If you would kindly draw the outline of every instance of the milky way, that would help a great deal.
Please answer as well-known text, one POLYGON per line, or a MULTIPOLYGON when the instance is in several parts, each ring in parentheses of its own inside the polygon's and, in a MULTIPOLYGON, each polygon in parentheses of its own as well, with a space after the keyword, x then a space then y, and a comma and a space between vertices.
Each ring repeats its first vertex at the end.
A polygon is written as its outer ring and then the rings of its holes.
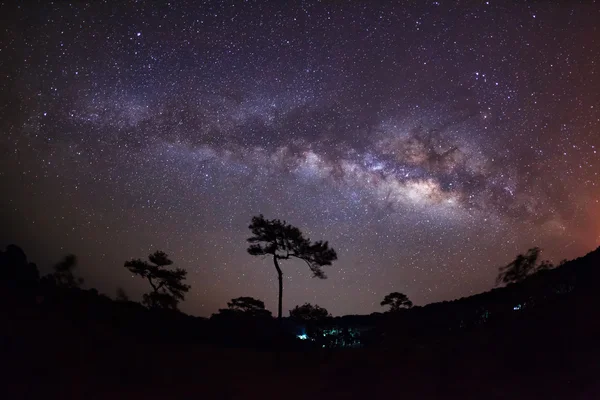
POLYGON ((315 280, 302 262, 285 264, 284 310, 305 302, 319 303, 336 315, 380 311, 379 301, 390 291, 404 292, 417 304, 452 299, 491 288, 498 266, 531 246, 540 246, 553 262, 585 253, 600 244, 600 32, 600 5, 588 2, 527 3, 476 1, 458 7, 452 2, 402 2, 402 6, 343 5, 324 2, 300 2, 294 7, 256 2, 173 2, 158 6, 154 2, 132 1, 109 4, 49 2, 0 6, 0 13, 6 16, 0 41, 0 87, 2 246, 16 241, 46 273, 54 262, 67 253, 76 253, 87 284, 111 295, 119 285, 135 298, 148 288, 123 268, 123 262, 161 248, 190 273, 191 291, 182 309, 197 315, 209 315, 233 297, 245 295, 261 298, 273 310, 276 303, 276 274, 270 262, 246 254, 249 218, 259 213, 300 226, 312 239, 326 239, 338 252, 339 260, 326 270, 328 280, 315 280))

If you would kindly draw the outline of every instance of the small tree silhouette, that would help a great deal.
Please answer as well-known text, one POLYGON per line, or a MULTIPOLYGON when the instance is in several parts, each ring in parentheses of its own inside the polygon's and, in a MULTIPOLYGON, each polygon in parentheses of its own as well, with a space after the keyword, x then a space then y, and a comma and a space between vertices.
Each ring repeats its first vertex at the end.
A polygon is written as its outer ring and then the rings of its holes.
POLYGON ((263 301, 250 297, 239 297, 233 299, 227 303, 228 307, 227 309, 219 309, 219 315, 238 316, 267 317, 271 317, 271 312, 265 309, 265 306, 263 301))
POLYGON ((121 302, 126 302, 130 300, 129 297, 123 288, 119 287, 116 290, 116 296, 115 300, 121 302))
POLYGON ((384 300, 379 304, 382 306, 390 305, 390 312, 394 312, 398 311, 402 309, 406 309, 411 308, 413 304, 406 295, 398 292, 392 292, 384 297, 384 300))
POLYGON ((35 287, 39 282, 40 276, 36 264, 29 262, 23 250, 18 246, 12 244, 7 246, 5 251, 0 251, 0 283, 20 286, 23 287, 35 287))
POLYGON ((331 316, 326 309, 317 305, 313 305, 309 303, 306 303, 301 306, 296 306, 294 309, 290 310, 290 317, 298 320, 305 321, 319 321, 331 316))
POLYGON ((135 259, 125 262, 124 266, 132 273, 147 279, 152 288, 150 293, 144 294, 143 299, 143 303, 150 308, 159 308, 176 310, 179 302, 184 300, 185 293, 189 292, 190 286, 183 283, 187 275, 187 270, 180 268, 176 268, 172 270, 164 268, 173 264, 172 260, 169 259, 167 254, 161 251, 157 251, 147 257, 152 264, 139 259, 135 259))
POLYGON ((71 254, 65 256, 63 260, 58 263, 54 265, 54 273, 51 274, 51 278, 57 286, 61 287, 70 288, 75 288, 79 287, 84 283, 84 279, 79 277, 75 277, 73 272, 77 265, 77 259, 75 255, 71 254))
POLYGON ((541 271, 551 269, 554 267, 552 263, 546 260, 542 261, 539 265, 537 262, 539 258, 541 251, 540 247, 533 247, 528 250, 526 254, 520 254, 511 262, 505 266, 499 267, 499 273, 496 279, 496 285, 521 282, 529 276, 541 271))
POLYGON ((325 279, 326 275, 322 270, 323 266, 330 265, 338 258, 334 249, 329 248, 328 242, 318 241, 313 243, 297 228, 277 219, 268 221, 262 214, 252 218, 249 228, 254 236, 247 239, 251 244, 247 250, 250 255, 261 256, 269 255, 273 257, 273 261, 278 275, 279 288, 278 307, 278 318, 282 319, 282 307, 283 275, 278 261, 292 258, 300 259, 306 262, 314 277, 325 279))

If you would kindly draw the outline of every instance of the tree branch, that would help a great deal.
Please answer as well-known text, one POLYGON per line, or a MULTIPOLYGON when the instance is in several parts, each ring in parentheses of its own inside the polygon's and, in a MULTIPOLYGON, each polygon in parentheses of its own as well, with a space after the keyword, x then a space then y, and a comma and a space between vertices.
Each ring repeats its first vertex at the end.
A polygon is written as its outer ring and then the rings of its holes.
POLYGON ((148 274, 147 278, 155 293, 156 291, 157 293, 158 289, 153 282, 150 276, 148 274))
POLYGON ((311 270, 312 272, 312 266, 309 261, 302 257, 292 254, 288 255, 288 258, 291 257, 292 257, 303 260, 304 261, 305 261, 311 270))

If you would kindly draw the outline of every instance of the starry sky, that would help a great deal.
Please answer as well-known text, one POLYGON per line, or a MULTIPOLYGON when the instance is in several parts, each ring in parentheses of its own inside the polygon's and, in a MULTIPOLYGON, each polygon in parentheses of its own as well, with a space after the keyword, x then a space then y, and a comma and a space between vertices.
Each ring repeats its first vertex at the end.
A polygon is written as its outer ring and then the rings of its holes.
POLYGON ((580 256, 600 245, 600 4, 590 1, 475 1, 447 2, 442 0, 369 4, 318 1, 282 2, 239 1, 223 2, 78 1, 2 2, 0 36, 0 246, 17 242, 44 273, 66 253, 76 253, 86 285, 112 296, 119 285, 137 300, 147 288, 146 282, 127 273, 123 261, 161 249, 188 272, 191 290, 181 308, 190 314, 208 316, 235 296, 252 296, 264 300, 269 309, 276 310, 277 278, 271 261, 246 254, 248 225, 253 214, 284 219, 302 229, 314 240, 325 239, 338 251, 339 260, 326 269, 328 280, 314 280, 303 262, 284 262, 284 312, 303 302, 317 303, 336 315, 383 311, 378 302, 390 291, 404 292, 418 305, 470 295, 492 288, 498 267, 530 247, 540 246, 551 261, 580 256))

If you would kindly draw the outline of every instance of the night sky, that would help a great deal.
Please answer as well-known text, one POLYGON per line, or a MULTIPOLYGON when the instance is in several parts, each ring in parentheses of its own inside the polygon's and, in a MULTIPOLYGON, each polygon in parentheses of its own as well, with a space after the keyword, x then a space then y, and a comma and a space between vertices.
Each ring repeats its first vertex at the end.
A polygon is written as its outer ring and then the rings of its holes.
POLYGON ((251 1, 217 2, 85 2, 5 2, 0 5, 1 24, 0 49, 0 245, 18 243, 45 274, 64 254, 76 253, 86 285, 112 296, 120 285, 136 300, 149 288, 144 280, 129 275, 123 261, 161 249, 189 273, 190 290, 182 310, 207 317, 233 297, 252 296, 264 300, 269 309, 276 310, 277 280, 272 261, 246 254, 249 219, 259 213, 295 224, 315 240, 325 239, 338 251, 339 260, 325 270, 328 280, 313 279, 304 262, 284 262, 284 312, 303 302, 317 303, 336 315, 383 311, 378 302, 390 291, 404 292, 418 305, 461 297, 492 288, 498 267, 535 245, 552 261, 580 256, 600 245, 600 3, 500 1, 447 2, 439 0, 392 5, 307 1, 291 6, 251 1))

